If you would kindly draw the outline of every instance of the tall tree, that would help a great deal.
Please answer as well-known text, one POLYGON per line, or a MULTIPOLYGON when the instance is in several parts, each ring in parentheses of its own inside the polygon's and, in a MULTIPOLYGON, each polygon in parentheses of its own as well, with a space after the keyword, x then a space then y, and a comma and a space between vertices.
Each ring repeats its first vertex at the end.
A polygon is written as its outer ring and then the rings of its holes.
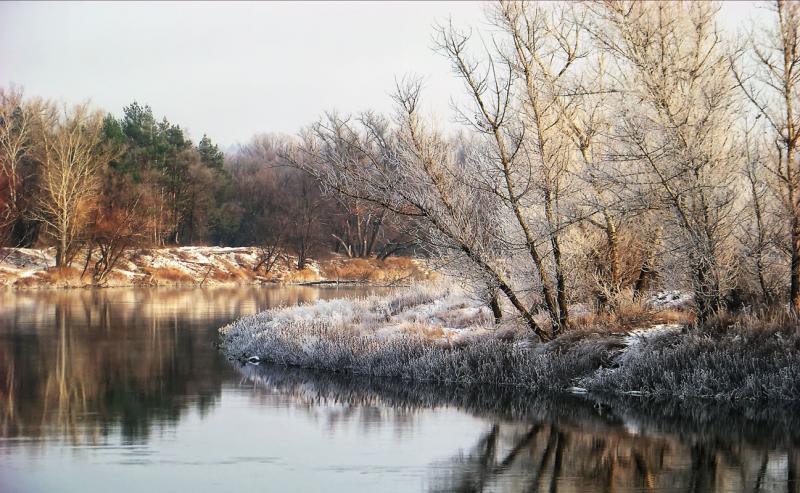
POLYGON ((428 125, 419 113, 420 82, 410 79, 399 86, 395 98, 398 108, 396 120, 392 122, 373 113, 366 113, 353 120, 332 114, 306 131, 303 144, 296 149, 295 162, 332 189, 345 196, 370 202, 415 221, 423 234, 417 238, 427 242, 428 248, 462 267, 461 276, 479 280, 502 292, 519 315, 537 336, 544 340, 551 339, 551 334, 537 323, 524 295, 527 284, 523 287, 510 273, 510 265, 503 260, 514 248, 500 235, 506 222, 497 214, 501 209, 496 195, 473 186, 476 170, 470 161, 464 160, 465 153, 456 151, 450 143, 428 125))
POLYGON ((790 303, 795 311, 800 311, 800 157, 797 152, 800 141, 800 3, 789 1, 778 0, 773 4, 774 24, 770 27, 750 34, 744 57, 733 57, 731 65, 738 85, 764 122, 776 147, 775 158, 766 167, 777 180, 776 187, 784 207, 787 212, 791 262, 790 267, 790 303))
POLYGON ((217 145, 212 143, 211 140, 205 133, 198 144, 197 149, 200 155, 200 158, 204 165, 212 169, 218 170, 222 170, 224 163, 224 154, 219 149, 217 145))
POLYGON ((637 165, 629 176, 629 185, 654 198, 667 214, 674 248, 685 253, 694 294, 698 324, 702 325, 723 307, 723 293, 733 274, 733 228, 737 212, 738 148, 733 129, 737 108, 733 82, 729 72, 726 50, 715 20, 718 5, 701 2, 605 2, 600 15, 606 24, 596 32, 599 41, 619 63, 623 98, 619 105, 619 121, 614 130, 620 143, 617 158, 637 165))
POLYGON ((40 112, 45 110, 46 104, 39 100, 25 101, 22 89, 13 87, 9 89, 0 88, 0 236, 0 243, 8 243, 14 246, 27 246, 33 243, 33 231, 27 223, 27 211, 31 204, 30 197, 36 173, 36 164, 33 157, 39 130, 37 126, 40 112))
POLYGON ((42 166, 40 182, 40 193, 35 216, 46 225, 47 232, 55 238, 57 247, 56 266, 64 266, 69 264, 78 246, 90 213, 97 207, 96 200, 100 193, 101 173, 117 151, 103 147, 103 113, 90 110, 87 103, 57 112, 53 111, 41 116, 42 138, 37 154, 42 166))

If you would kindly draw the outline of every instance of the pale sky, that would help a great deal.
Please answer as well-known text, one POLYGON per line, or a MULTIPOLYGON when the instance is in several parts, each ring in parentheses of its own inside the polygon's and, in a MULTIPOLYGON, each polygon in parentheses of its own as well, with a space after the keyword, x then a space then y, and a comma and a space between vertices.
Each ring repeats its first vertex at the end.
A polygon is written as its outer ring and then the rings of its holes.
MULTIPOLYGON (((0 2, 0 85, 21 84, 27 94, 73 103, 88 99, 106 111, 120 115, 123 107, 134 100, 151 106, 157 117, 163 116, 187 129, 196 141, 205 133, 224 148, 264 131, 293 134, 329 109, 352 112, 368 109, 388 111, 395 77, 413 72, 426 78, 424 95, 428 111, 448 121, 451 96, 463 93, 461 83, 452 76, 447 60, 431 50, 432 25, 452 17, 456 25, 482 26, 484 4, 479 2, 303 3, 124 3, 0 2)), ((723 5, 722 22, 732 30, 752 16, 763 18, 766 13, 749 2, 735 2, 723 5)))

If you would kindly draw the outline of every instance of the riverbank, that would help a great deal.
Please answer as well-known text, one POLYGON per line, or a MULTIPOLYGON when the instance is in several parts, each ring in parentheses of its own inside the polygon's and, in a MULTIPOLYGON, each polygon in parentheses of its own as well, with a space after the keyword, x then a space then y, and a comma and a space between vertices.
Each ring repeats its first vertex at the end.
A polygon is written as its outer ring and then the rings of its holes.
POLYGON ((731 323, 722 330, 687 330, 688 313, 651 305, 642 316, 627 321, 623 328, 587 318, 582 325, 545 344, 537 341, 513 319, 495 327, 490 311, 453 288, 421 286, 382 297, 370 297, 363 300, 321 301, 311 305, 270 310, 237 321, 221 329, 223 351, 232 359, 419 381, 518 386, 533 391, 586 392, 735 401, 768 399, 800 401, 800 335, 794 322, 781 325, 731 323))
MULTIPOLYGON (((432 275, 421 260, 392 256, 386 260, 351 258, 333 255, 328 258, 308 261, 303 269, 298 270, 296 257, 284 254, 267 273, 264 269, 254 270, 261 260, 262 251, 254 247, 221 247, 187 246, 167 248, 135 249, 126 252, 99 285, 104 287, 153 286, 211 286, 277 283, 289 284, 340 283, 355 283, 392 286, 430 279, 432 275)), ((95 287, 99 284, 92 280, 92 267, 84 268, 84 258, 77 258, 71 267, 55 269, 55 248, 44 249, 0 248, 0 286, 19 289, 95 287)))

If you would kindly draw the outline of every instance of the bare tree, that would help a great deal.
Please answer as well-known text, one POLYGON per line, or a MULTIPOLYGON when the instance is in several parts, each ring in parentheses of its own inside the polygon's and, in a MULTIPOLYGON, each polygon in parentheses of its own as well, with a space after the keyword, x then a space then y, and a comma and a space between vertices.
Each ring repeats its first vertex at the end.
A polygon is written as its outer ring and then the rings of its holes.
POLYGON ((342 211, 337 229, 331 233, 336 242, 336 251, 342 250, 349 257, 367 258, 372 257, 383 229, 388 214, 387 210, 376 206, 368 201, 340 196, 336 196, 338 204, 342 211))
POLYGON ((569 300, 566 260, 562 237, 574 222, 569 196, 576 192, 576 174, 582 166, 580 154, 588 149, 592 137, 588 127, 580 128, 583 102, 576 92, 576 73, 586 53, 580 48, 585 36, 582 18, 572 6, 548 6, 534 3, 500 2, 492 12, 492 22, 501 31, 494 40, 495 52, 487 55, 484 64, 474 60, 467 51, 471 33, 456 29, 451 25, 439 27, 436 35, 437 48, 451 60, 454 71, 465 83, 474 108, 460 111, 461 120, 485 138, 486 149, 483 153, 474 185, 491 191, 509 211, 520 240, 510 240, 526 251, 551 323, 551 333, 556 334, 569 325, 569 300))
POLYGON ((472 276, 489 284, 501 292, 534 333, 544 340, 552 336, 538 325, 522 294, 526 291, 510 273, 505 258, 510 249, 499 239, 504 220, 495 215, 500 211, 496 196, 468 184, 474 176, 473 160, 465 160, 463 153, 457 153, 450 142, 426 124, 417 111, 421 86, 418 80, 407 80, 399 85, 395 98, 398 110, 394 122, 372 113, 366 113, 353 120, 332 114, 305 132, 303 144, 293 153, 293 159, 330 188, 345 196, 373 203, 391 212, 413 219, 419 232, 417 238, 425 243, 428 249, 450 264, 459 264, 463 276, 472 276))
POLYGON ((238 200, 242 216, 239 236, 244 243, 257 245, 260 249, 260 256, 254 270, 270 269, 283 254, 290 252, 297 256, 296 269, 303 269, 310 258, 317 254, 322 244, 330 238, 329 230, 331 219, 339 210, 337 203, 322 194, 319 182, 304 170, 290 164, 282 155, 282 150, 289 145, 291 139, 270 135, 258 135, 228 158, 227 166, 232 178, 233 187, 240 196, 238 200))
POLYGON ((296 268, 300 270, 304 269, 307 263, 323 240, 321 235, 329 204, 325 197, 321 193, 319 183, 311 176, 302 171, 295 171, 286 178, 286 186, 287 210, 294 218, 294 226, 287 236, 287 242, 297 256, 296 268))
POLYGON ((145 237, 143 226, 146 220, 139 208, 140 196, 135 196, 125 202, 117 204, 110 200, 103 200, 100 207, 93 211, 92 216, 89 236, 90 242, 86 252, 86 263, 84 267, 85 272, 94 255, 96 248, 97 254, 92 271, 92 282, 97 285, 103 285, 114 268, 130 248, 142 242, 145 237))
POLYGON ((773 6, 775 22, 773 26, 751 34, 744 55, 732 57, 731 64, 737 83, 771 134, 775 146, 774 159, 767 161, 767 168, 775 180, 777 191, 787 213, 791 260, 790 267, 790 303, 795 311, 800 311, 800 161, 797 150, 800 143, 800 3, 777 0, 773 6))
POLYGON ((608 119, 597 84, 598 71, 586 71, 586 12, 569 5, 562 6, 501 2, 492 9, 492 23, 499 29, 486 56, 479 62, 470 55, 471 34, 449 25, 439 27, 435 38, 438 50, 448 57, 457 76, 464 81, 471 105, 459 109, 459 120, 471 131, 461 146, 454 146, 424 123, 418 111, 419 84, 401 84, 395 97, 400 111, 393 124, 369 112, 354 120, 331 115, 308 132, 302 151, 316 158, 309 170, 331 188, 348 197, 372 201, 392 212, 413 217, 431 233, 424 239, 445 263, 473 273, 474 280, 484 284, 497 319, 501 309, 492 293, 502 292, 516 311, 538 335, 544 333, 532 318, 541 306, 549 318, 547 339, 569 326, 570 281, 581 244, 564 241, 578 233, 574 226, 583 222, 598 225, 606 236, 611 264, 609 285, 620 285, 619 232, 626 210, 618 205, 619 197, 602 191, 604 184, 596 172, 605 149, 594 151, 601 133, 608 134, 608 119), (595 190, 590 201, 582 191, 588 185, 595 190))
POLYGON ((24 101, 22 89, 13 87, 9 89, 0 88, 0 232, 13 238, 13 245, 25 240, 25 234, 18 231, 20 222, 24 220, 29 202, 30 181, 33 174, 31 163, 34 147, 37 137, 37 119, 40 112, 44 110, 45 104, 38 100, 24 101))
POLYGON ((776 292, 769 279, 769 273, 774 262, 772 258, 774 235, 771 217, 776 217, 771 212, 772 199, 768 182, 765 176, 765 158, 769 153, 765 152, 763 140, 753 136, 754 126, 748 126, 745 130, 745 140, 743 144, 746 158, 744 172, 750 197, 749 203, 750 221, 745 221, 742 227, 744 233, 741 241, 744 251, 744 259, 752 262, 752 273, 757 282, 762 301, 766 305, 772 305, 776 300, 776 292))
POLYGON ((656 276, 657 270, 657 254, 660 253, 663 227, 659 224, 654 227, 650 226, 648 219, 652 218, 652 214, 645 216, 645 221, 642 222, 647 226, 643 230, 647 232, 642 239, 644 246, 642 257, 633 287, 633 301, 640 301, 649 291, 656 276))
POLYGON ((40 146, 37 150, 38 158, 42 165, 38 206, 35 211, 35 217, 46 225, 47 231, 55 238, 57 245, 56 266, 67 266, 79 245, 79 239, 86 226, 89 214, 96 206, 96 200, 100 192, 101 172, 114 155, 114 151, 102 147, 103 114, 90 110, 88 104, 81 104, 61 112, 54 110, 42 116, 41 125, 43 129, 40 146))
POLYGON ((722 39, 715 25, 716 5, 702 2, 604 2, 600 14, 605 24, 596 31, 597 38, 620 65, 619 78, 625 92, 620 108, 620 119, 615 131, 622 145, 618 158, 639 164, 639 173, 631 176, 631 183, 642 193, 657 197, 657 203, 666 211, 674 248, 686 255, 696 304, 697 322, 701 325, 723 307, 723 291, 733 274, 731 237, 737 209, 737 158, 733 116, 736 110, 736 101, 722 39))

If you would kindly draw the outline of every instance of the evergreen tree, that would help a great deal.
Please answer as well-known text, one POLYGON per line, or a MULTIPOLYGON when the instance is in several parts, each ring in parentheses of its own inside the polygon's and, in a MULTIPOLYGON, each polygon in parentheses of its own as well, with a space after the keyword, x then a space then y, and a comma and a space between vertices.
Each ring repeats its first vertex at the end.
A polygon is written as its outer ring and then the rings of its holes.
POLYGON ((204 134, 198 145, 198 150, 202 162, 210 168, 217 170, 222 170, 224 162, 224 154, 219 150, 217 145, 212 143, 211 139, 205 134, 204 134))

